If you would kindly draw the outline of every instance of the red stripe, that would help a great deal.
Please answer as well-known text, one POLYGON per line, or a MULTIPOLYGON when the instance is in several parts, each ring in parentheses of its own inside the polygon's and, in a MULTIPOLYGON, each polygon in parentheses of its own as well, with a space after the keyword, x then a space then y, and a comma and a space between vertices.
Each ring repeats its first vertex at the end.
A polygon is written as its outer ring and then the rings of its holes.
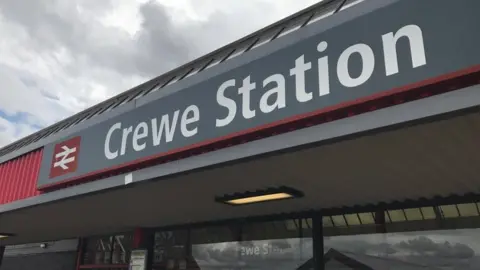
POLYGON ((129 265, 127 264, 125 265, 81 265, 77 268, 80 269, 128 269, 129 265))
POLYGON ((136 228, 134 231, 133 244, 133 248, 140 248, 142 243, 144 240, 144 236, 143 229, 140 228, 136 228))
MULTIPOLYGON (((307 113, 294 116, 264 125, 257 127, 237 132, 224 136, 179 148, 166 152, 161 153, 110 167, 92 172, 79 176, 67 179, 54 183, 43 185, 38 187, 39 190, 44 190, 57 188, 76 183, 84 182, 88 178, 92 178, 97 175, 96 180, 100 175, 108 177, 107 173, 111 173, 139 165, 144 164, 180 153, 200 148, 220 142, 232 140, 232 139, 255 133, 276 127, 294 123, 303 120, 324 115, 328 113, 351 107, 358 105, 380 100, 383 98, 416 91, 438 84, 451 81, 457 78, 465 77, 469 75, 476 75, 480 70, 480 64, 475 66, 455 72, 411 84, 404 86, 381 92, 365 97, 331 106, 307 113)), ((470 82, 470 85, 480 83, 477 79, 474 84, 470 82)), ((349 116, 355 115, 355 112, 350 112, 349 116)), ((380 108, 375 106, 372 110, 380 108)), ((450 91, 455 89, 447 89, 450 91)))

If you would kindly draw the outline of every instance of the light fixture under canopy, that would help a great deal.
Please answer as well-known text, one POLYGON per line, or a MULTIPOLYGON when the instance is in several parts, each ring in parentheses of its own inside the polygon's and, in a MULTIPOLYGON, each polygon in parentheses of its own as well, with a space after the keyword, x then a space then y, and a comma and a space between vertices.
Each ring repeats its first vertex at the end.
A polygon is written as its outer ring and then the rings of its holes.
POLYGON ((282 187, 271 188, 260 190, 243 192, 241 193, 236 193, 215 198, 215 201, 223 203, 230 205, 241 205, 281 200, 299 198, 304 196, 303 192, 286 186, 280 186, 282 187))

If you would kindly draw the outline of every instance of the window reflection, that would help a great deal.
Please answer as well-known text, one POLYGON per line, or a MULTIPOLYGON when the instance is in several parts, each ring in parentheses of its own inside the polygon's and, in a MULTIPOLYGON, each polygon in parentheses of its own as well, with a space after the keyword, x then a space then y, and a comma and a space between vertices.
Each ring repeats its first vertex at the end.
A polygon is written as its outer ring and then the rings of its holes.
POLYGON ((310 236, 310 221, 306 219, 284 220, 267 222, 235 224, 228 226, 217 226, 198 228, 183 231, 167 232, 158 232, 155 237, 155 244, 154 269, 199 269, 203 270, 218 269, 249 269, 268 270, 275 269, 296 270, 312 258, 312 250, 313 244, 310 236))
POLYGON ((376 234, 341 236, 325 237, 325 261, 326 269, 403 269, 463 269, 467 270, 474 269, 480 269, 480 229, 462 229, 460 230, 453 230, 376 234))
POLYGON ((311 238, 288 238, 284 239, 264 240, 258 240, 231 242, 202 244, 192 245, 192 252, 195 259, 198 264, 198 269, 206 270, 215 269, 260 269, 264 270, 277 269, 293 270, 298 268, 312 257, 312 243, 311 238))
POLYGON ((92 237, 85 239, 86 243, 81 262, 82 265, 123 265, 127 264, 129 259, 131 250, 133 245, 133 236, 132 232, 127 234, 121 234, 97 237, 92 237))
POLYGON ((154 269, 186 269, 184 266, 188 263, 189 259, 187 246, 188 242, 188 232, 183 230, 177 231, 164 231, 156 232, 154 238, 154 248, 153 265, 154 269))

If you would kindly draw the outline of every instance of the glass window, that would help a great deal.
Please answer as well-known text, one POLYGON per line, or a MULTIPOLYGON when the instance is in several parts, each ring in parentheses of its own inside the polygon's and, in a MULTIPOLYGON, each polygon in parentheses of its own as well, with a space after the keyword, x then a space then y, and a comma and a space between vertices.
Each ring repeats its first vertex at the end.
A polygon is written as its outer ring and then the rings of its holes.
POLYGON ((459 213, 456 205, 443 205, 439 207, 442 214, 443 218, 454 218, 459 217, 459 213))
POLYGON ((302 222, 302 229, 305 231, 310 232, 313 227, 313 223, 311 222, 313 222, 311 218, 306 218, 308 219, 303 219, 302 222))
POLYGON ((133 233, 121 234, 87 238, 83 255, 82 265, 124 265, 128 264, 131 250, 133 245, 133 233))
POLYGON ((373 214, 373 213, 368 212, 366 213, 359 213, 359 217, 361 221, 362 224, 366 225, 375 224, 375 220, 373 214))
MULTIPOLYGON (((190 231, 190 248, 186 248, 186 269, 282 269, 297 269, 312 258, 312 241, 309 235, 311 221, 307 219, 291 219, 275 221, 233 224, 229 226, 222 226, 198 228, 190 231), (308 232, 302 234, 302 230, 308 232)), ((181 268, 164 268, 168 269, 183 269, 181 268)))
POLYGON ((433 207, 424 207, 420 208, 421 211, 424 219, 427 220, 431 220, 436 219, 436 215, 435 211, 433 207))
POLYGON ((411 209, 406 209, 404 210, 406 217, 406 218, 408 221, 423 220, 423 218, 422 214, 420 210, 420 208, 409 208, 411 209))
POLYGON ((479 215, 478 210, 476 204, 472 203, 468 203, 466 204, 459 204, 457 205, 459 212, 462 217, 468 217, 477 216, 479 215))
POLYGON ((324 237, 324 258, 326 269, 417 269, 479 269, 480 246, 478 242, 480 235, 480 229, 459 229, 455 230, 423 231, 379 234, 345 235, 328 237, 324 237))
POLYGON ((188 247, 189 239, 189 232, 186 230, 178 230, 176 231, 160 231, 155 233, 154 238, 154 248, 153 265, 153 269, 190 269, 185 267, 188 263, 190 261, 188 255, 189 251, 188 247))
POLYGON ((300 233, 300 219, 292 219, 290 220, 272 221, 268 222, 250 223, 245 224, 242 228, 242 233, 241 240, 260 240, 267 239, 288 238, 292 238, 299 237, 300 233), (294 227, 287 225, 293 223, 294 227))
POLYGON ((333 221, 334 226, 339 227, 346 227, 347 225, 346 221, 343 215, 336 215, 331 217, 333 221))
POLYGON ((387 215, 389 216, 391 222, 401 222, 406 221, 406 219, 404 211, 400 209, 401 210, 392 210, 388 211, 387 215))
POLYGON ((323 219, 323 226, 326 227, 333 227, 334 225, 332 220, 330 216, 324 216, 323 219))
POLYGON ((105 236, 101 237, 91 237, 86 240, 86 245, 83 260, 83 264, 92 265, 96 265, 111 264, 110 258, 111 244, 111 236, 105 236))
POLYGON ((349 214, 345 215, 345 217, 346 221, 349 226, 361 225, 360 220, 357 214, 349 214))

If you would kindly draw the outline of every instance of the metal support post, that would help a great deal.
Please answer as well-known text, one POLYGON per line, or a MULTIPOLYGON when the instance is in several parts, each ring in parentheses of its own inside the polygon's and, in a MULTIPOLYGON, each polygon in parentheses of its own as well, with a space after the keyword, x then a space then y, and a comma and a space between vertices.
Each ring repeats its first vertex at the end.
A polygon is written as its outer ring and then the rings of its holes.
POLYGON ((5 251, 5 246, 0 246, 0 266, 1 268, 3 258, 5 251))
POLYGON ((314 270, 323 270, 325 269, 324 258, 324 245, 323 226, 322 215, 318 214, 315 214, 312 219, 313 227, 313 238, 313 248, 314 270))

